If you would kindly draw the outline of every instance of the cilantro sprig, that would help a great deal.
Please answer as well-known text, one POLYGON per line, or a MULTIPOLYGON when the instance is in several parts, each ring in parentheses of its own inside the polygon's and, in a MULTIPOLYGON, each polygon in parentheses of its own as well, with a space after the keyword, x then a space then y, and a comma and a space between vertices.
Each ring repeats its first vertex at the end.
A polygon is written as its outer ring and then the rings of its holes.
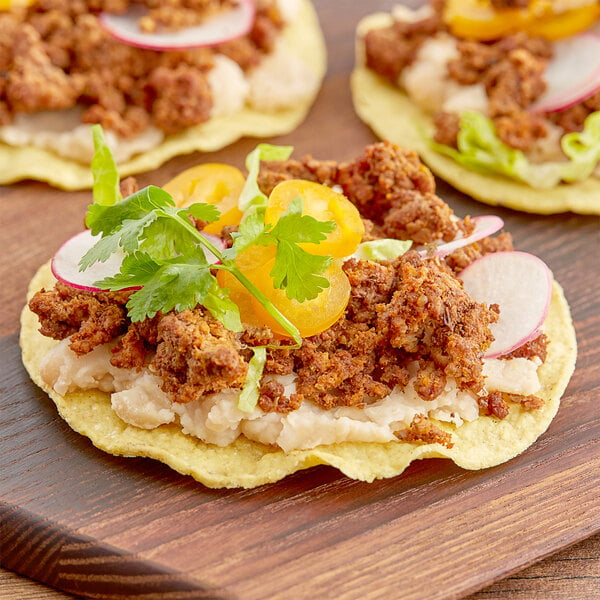
POLYGON ((117 168, 103 137, 101 127, 93 130, 96 151, 92 165, 94 177, 94 203, 88 209, 85 222, 94 234, 101 234, 100 241, 81 258, 80 267, 84 269, 99 261, 104 262, 115 252, 122 251, 125 255, 119 273, 95 283, 101 288, 112 290, 139 287, 130 297, 127 306, 132 321, 140 321, 174 309, 180 311, 200 304, 232 331, 242 330, 238 307, 218 284, 213 271, 220 269, 229 271, 263 306, 272 317, 287 331, 297 344, 302 343, 299 331, 239 269, 234 262, 237 254, 252 244, 267 245, 274 244, 277 248, 272 273, 275 288, 284 289, 287 297, 301 302, 315 297, 330 284, 322 274, 331 263, 331 257, 311 255, 298 244, 321 242, 335 226, 334 222, 322 222, 303 214, 301 198, 295 199, 275 225, 265 224, 264 216, 267 199, 258 187, 256 180, 261 160, 287 158, 292 149, 261 144, 247 159, 248 177, 238 205, 244 210, 244 216, 231 248, 221 251, 192 224, 192 217, 211 223, 219 218, 219 211, 212 205, 196 203, 184 208, 177 207, 169 194, 160 188, 149 186, 124 199, 119 194, 117 168), (205 250, 215 255, 219 263, 211 264, 207 259, 205 250))

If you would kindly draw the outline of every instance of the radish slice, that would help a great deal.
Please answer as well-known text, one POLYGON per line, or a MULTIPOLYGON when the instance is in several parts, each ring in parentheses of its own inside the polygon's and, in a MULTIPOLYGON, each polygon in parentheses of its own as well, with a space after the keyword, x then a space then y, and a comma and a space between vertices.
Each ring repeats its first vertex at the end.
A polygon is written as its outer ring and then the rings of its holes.
MULTIPOLYGON (((226 250, 226 242, 221 238, 215 235, 209 234, 201 231, 201 235, 209 241, 214 247, 220 251, 226 250)), ((209 264, 215 264, 221 261, 211 252, 207 249, 203 247, 203 249, 206 259, 209 264)))
POLYGON ((120 14, 101 13, 99 19, 104 28, 115 38, 126 44, 148 49, 161 50, 173 50, 215 45, 247 34, 252 27, 256 8, 254 0, 239 0, 233 8, 208 19, 199 25, 175 31, 167 31, 151 33, 146 33, 140 30, 139 21, 146 13, 145 7, 132 5, 127 12, 120 14))
POLYGON ((600 34, 592 31, 588 31, 554 43, 555 55, 549 63, 545 73, 547 88, 543 95, 531 106, 532 110, 542 112, 554 112, 566 109, 592 95, 600 89, 600 34))
POLYGON ((499 304, 500 313, 498 322, 489 326, 495 339, 484 356, 490 358, 509 353, 537 336, 549 310, 552 288, 552 274, 544 262, 532 254, 516 251, 487 254, 472 263, 459 274, 465 289, 474 300, 487 304, 499 304))
POLYGON ((100 235, 93 236, 90 230, 84 230, 66 241, 59 249, 51 261, 51 270, 56 278, 69 286, 88 291, 103 291, 94 283, 107 277, 113 276, 119 272, 124 257, 124 253, 114 253, 107 261, 102 263, 98 262, 85 270, 80 272, 79 262, 85 253, 93 247, 100 239, 100 235))
MULTIPOLYGON (((81 290, 98 292, 103 290, 94 284, 107 277, 111 277, 119 273, 125 254, 120 250, 112 254, 106 262, 97 262, 81 272, 79 263, 84 254, 89 250, 101 239, 101 235, 92 235, 91 231, 86 229, 66 241, 59 249, 51 261, 51 269, 54 276, 67 285, 81 290)), ((201 234, 219 250, 225 249, 225 242, 221 238, 208 234, 201 234)), ((214 264, 219 261, 214 254, 202 247, 207 260, 209 264, 214 264)), ((140 289, 138 286, 122 289, 140 289)))
POLYGON ((423 258, 444 257, 451 253, 457 249, 468 245, 495 233, 503 227, 504 223, 500 217, 493 215, 477 216, 472 219, 475 227, 472 233, 465 237, 458 237, 451 241, 446 243, 442 243, 437 246, 427 247, 418 252, 423 258))

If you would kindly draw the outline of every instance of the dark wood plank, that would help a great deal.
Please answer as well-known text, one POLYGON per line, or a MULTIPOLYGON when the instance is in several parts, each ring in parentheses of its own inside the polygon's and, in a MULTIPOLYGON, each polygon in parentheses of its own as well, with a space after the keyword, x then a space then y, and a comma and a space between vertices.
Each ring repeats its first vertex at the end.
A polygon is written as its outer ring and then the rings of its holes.
MULTIPOLYGON (((563 286, 572 309, 579 345, 577 370, 566 393, 559 413, 548 432, 526 453, 507 464, 482 472, 464 472, 443 459, 416 462, 399 478, 367 484, 349 480, 332 469, 320 467, 255 490, 211 491, 150 460, 117 458, 102 453, 60 421, 50 400, 31 383, 20 364, 17 342, 18 320, 29 278, 66 237, 80 229, 85 208, 91 199, 89 192, 65 193, 36 182, 0 188, 1 240, 4 257, 1 263, 0 344, 1 357, 0 500, 2 504, 2 565, 78 595, 102 593, 107 597, 124 597, 118 587, 125 582, 152 585, 173 597, 301 598, 310 597, 379 598, 388 597, 422 598, 425 584, 428 598, 458 598, 501 580, 485 590, 485 598, 508 598, 510 590, 545 593, 532 579, 506 576, 600 530, 600 505, 597 495, 600 473, 600 276, 596 259, 600 245, 600 219, 569 214, 539 217, 478 204, 440 182, 439 192, 460 215, 494 213, 503 217, 519 248, 542 256, 563 286)), ((328 41, 330 64, 327 80, 308 119, 296 132, 270 141, 295 145, 297 155, 310 153, 319 158, 350 159, 375 138, 354 115, 347 81, 353 62, 353 30, 361 15, 394 5, 392 1, 363 2, 316 0, 328 41)), ((242 140, 227 149, 201 157, 194 155, 175 158, 156 172, 140 176, 140 182, 162 184, 179 171, 202 160, 228 162, 239 166, 256 141, 242 140)), ((543 596, 577 598, 577 576, 587 577, 585 568, 571 571, 569 596, 543 596)), ((547 572, 564 568, 563 562, 551 562, 547 572)))

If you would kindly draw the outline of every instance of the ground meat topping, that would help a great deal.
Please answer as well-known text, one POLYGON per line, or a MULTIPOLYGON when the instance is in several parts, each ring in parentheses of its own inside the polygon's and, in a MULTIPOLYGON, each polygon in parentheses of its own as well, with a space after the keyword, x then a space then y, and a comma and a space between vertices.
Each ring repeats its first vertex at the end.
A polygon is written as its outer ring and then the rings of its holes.
POLYGON ((366 65, 381 76, 395 83, 403 69, 412 63, 415 59, 418 51, 424 42, 435 33, 443 29, 443 23, 440 10, 434 10, 434 15, 415 22, 408 22, 397 20, 388 27, 370 30, 364 37, 366 65))
POLYGON ((501 358, 507 360, 513 358, 525 358, 529 359, 537 357, 543 362, 545 362, 547 355, 547 348, 549 341, 547 335, 543 333, 532 340, 524 344, 510 353, 502 356, 501 358))
POLYGON ((152 71, 148 79, 147 89, 153 98, 153 123, 167 134, 172 134, 208 119, 212 108, 212 97, 206 74, 202 71, 195 70, 185 65, 178 65, 174 70, 166 67, 159 67, 152 71))
POLYGON ((139 322, 134 322, 130 324, 125 334, 119 340, 117 344, 112 351, 113 355, 110 362, 115 367, 130 369, 140 369, 147 365, 149 358, 153 353, 158 343, 158 323, 161 316, 159 316, 139 322))
POLYGON ((299 160, 292 159, 284 161, 265 161, 261 163, 260 171, 258 176, 257 183, 262 192, 269 196, 276 185, 284 181, 292 179, 301 179, 331 186, 335 184, 338 165, 332 160, 322 161, 317 160, 308 154, 299 160))
POLYGON ((304 398, 299 394, 291 394, 289 397, 284 395, 284 386, 279 382, 272 380, 266 382, 261 385, 259 392, 258 406, 265 412, 287 413, 299 408, 304 398))
POLYGON ((497 391, 486 396, 480 397, 478 399, 480 410, 485 416, 494 416, 500 419, 504 419, 509 413, 509 407, 504 398, 504 393, 497 391))
MULTIPOLYGON (((96 0, 92 2, 45 0, 34 3, 26 9, 0 13, 0 72, 8 74, 0 78, 0 124, 9 124, 15 114, 81 107, 83 123, 97 123, 124 138, 136 136, 153 125, 167 134, 174 133, 210 119, 213 100, 206 73, 213 67, 215 53, 223 53, 246 69, 260 63, 264 55, 272 50, 284 23, 274 2, 268 0, 258 5, 253 28, 249 34, 231 43, 244 48, 242 53, 231 50, 226 46, 185 50, 153 51, 126 45, 113 38, 100 24, 98 15, 101 11, 122 12, 130 6, 130 0, 96 0)), ((230 5, 230 0, 171 0, 167 3, 148 0, 152 23, 176 28, 183 23, 188 25, 202 18, 201 10, 212 12, 221 5, 230 5), (190 22, 192 12, 196 17, 190 22)))
POLYGON ((600 110, 600 91, 596 93, 577 104, 562 111, 550 114, 550 120, 568 132, 579 131, 583 129, 585 119, 592 113, 600 110))
POLYGON ((70 349, 78 354, 86 354, 98 345, 108 342, 126 331, 128 322, 126 310, 124 305, 132 292, 89 292, 80 290, 58 282, 53 290, 43 290, 35 294, 29 302, 29 308, 38 316, 40 323, 40 331, 43 335, 59 340, 70 337, 70 349))
POLYGON ((439 143, 453 148, 457 148, 457 140, 460 129, 460 117, 457 113, 442 111, 438 111, 434 116, 434 140, 439 143))
POLYGON ((338 186, 347 198, 356 205, 363 218, 370 221, 368 231, 374 237, 386 237, 413 241, 420 244, 425 244, 440 240, 449 241, 457 235, 459 228, 452 218, 453 213, 449 206, 435 194, 435 181, 433 175, 420 161, 416 152, 401 148, 389 142, 381 142, 367 146, 363 154, 352 161, 337 163, 333 161, 320 161, 308 156, 301 159, 263 163, 258 179, 258 185, 267 196, 279 182, 289 179, 304 179, 331 186, 338 186))
POLYGON ((449 206, 435 195, 435 181, 432 174, 420 161, 417 154, 413 151, 402 149, 388 142, 384 142, 367 146, 363 155, 353 161, 340 165, 336 179, 345 194, 357 207, 362 215, 381 227, 381 233, 386 237, 401 239, 411 239, 415 242, 424 244, 440 239, 447 241, 455 237, 458 230, 451 218, 453 213, 449 206))
POLYGON ((462 287, 459 281, 435 261, 421 261, 415 253, 409 252, 396 262, 398 269, 398 283, 390 303, 379 311, 376 330, 387 337, 391 346, 419 357, 429 359, 449 377, 454 377, 459 385, 476 393, 482 389, 483 384, 481 356, 493 339, 489 329, 490 324, 498 320, 498 307, 493 305, 489 308, 472 300, 462 287))
POLYGON ((438 443, 450 448, 454 447, 451 441, 451 434, 442 430, 438 427, 425 415, 419 414, 414 417, 409 428, 395 433, 398 438, 404 441, 411 442, 417 442, 427 444, 438 443))
POLYGON ((497 391, 485 396, 477 398, 481 414, 488 416, 493 416, 499 419, 504 419, 509 414, 510 410, 509 403, 518 404, 524 411, 531 411, 540 409, 544 404, 544 399, 534 395, 524 396, 497 391))
POLYGON ((162 318, 158 324, 158 343, 151 367, 162 379, 164 391, 170 394, 174 401, 187 402, 197 399, 200 395, 212 393, 233 387, 242 387, 248 366, 239 353, 240 347, 233 333, 216 320, 204 314, 199 306, 196 310, 186 310, 180 313, 169 313, 162 318))
MULTIPOLYGON (((233 3, 229 0, 170 0, 166 2, 158 0, 141 0, 149 9, 145 16, 140 18, 139 25, 141 30, 148 33, 153 33, 160 29, 165 30, 177 30, 199 24, 223 10, 231 7, 233 3)), ((128 3, 121 0, 121 4, 126 8, 128 3)), ((112 12, 122 12, 113 10, 112 12)))
MULTIPOLYGON (((462 39, 457 42, 458 58, 451 60, 448 65, 449 75, 461 85, 471 85, 482 82, 485 88, 489 104, 489 115, 494 123, 500 139, 509 146, 525 151, 530 150, 537 139, 547 136, 547 128, 545 118, 526 110, 544 91, 546 87, 544 73, 552 53, 551 43, 540 38, 530 38, 521 32, 491 44, 462 39)), ((435 138, 442 143, 448 142, 453 147, 456 143, 456 123, 447 117, 441 116, 434 121, 438 129, 435 138)))
POLYGON ((510 58, 513 53, 517 51, 517 57, 524 54, 528 58, 520 58, 525 61, 533 59, 546 62, 553 56, 552 43, 543 38, 527 36, 524 32, 520 32, 506 37, 496 42, 488 43, 471 40, 457 40, 456 46, 459 56, 448 63, 448 72, 451 78, 463 85, 470 85, 484 81, 490 70, 507 61, 512 62, 516 61, 515 57, 510 58))
POLYGON ((449 268, 451 268, 454 273, 459 274, 465 268, 475 260, 488 253, 514 250, 512 235, 508 232, 502 232, 495 237, 484 238, 474 243, 456 250, 447 256, 444 259, 449 268))

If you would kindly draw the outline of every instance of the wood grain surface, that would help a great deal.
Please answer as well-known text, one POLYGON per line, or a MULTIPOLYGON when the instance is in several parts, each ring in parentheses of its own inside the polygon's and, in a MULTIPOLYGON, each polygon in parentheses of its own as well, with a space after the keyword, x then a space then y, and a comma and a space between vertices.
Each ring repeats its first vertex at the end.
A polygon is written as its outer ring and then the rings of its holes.
MULTIPOLYGON (((600 320, 600 219, 570 214, 541 217, 480 205, 440 182, 438 192, 459 215, 500 214, 519 249, 535 253, 547 262, 564 289, 571 307, 579 345, 577 367, 552 426, 529 450, 505 465, 479 472, 465 472, 444 459, 418 461, 399 477, 367 484, 350 480, 331 468, 321 467, 296 474, 279 483, 250 490, 211 490, 151 460, 118 458, 100 452, 58 418, 53 404, 28 378, 21 365, 17 341, 19 316, 29 278, 68 236, 80 230, 89 192, 65 193, 33 181, 0 188, 1 229, 0 378, 0 565, 0 598, 62 598, 69 594, 92 598, 181 598, 300 599, 304 598, 503 599, 593 599, 600 592, 600 498, 600 320)), ((269 141, 294 145, 297 156, 309 153, 318 158, 351 159, 376 138, 354 115, 347 82, 353 63, 353 31, 361 15, 395 4, 391 1, 316 0, 329 50, 329 68, 325 84, 306 122, 292 134, 269 141)), ((256 140, 243 140, 226 149, 206 156, 189 155, 172 160, 157 171, 140 176, 140 182, 161 185, 178 172, 201 161, 221 161, 240 166, 256 140)))

